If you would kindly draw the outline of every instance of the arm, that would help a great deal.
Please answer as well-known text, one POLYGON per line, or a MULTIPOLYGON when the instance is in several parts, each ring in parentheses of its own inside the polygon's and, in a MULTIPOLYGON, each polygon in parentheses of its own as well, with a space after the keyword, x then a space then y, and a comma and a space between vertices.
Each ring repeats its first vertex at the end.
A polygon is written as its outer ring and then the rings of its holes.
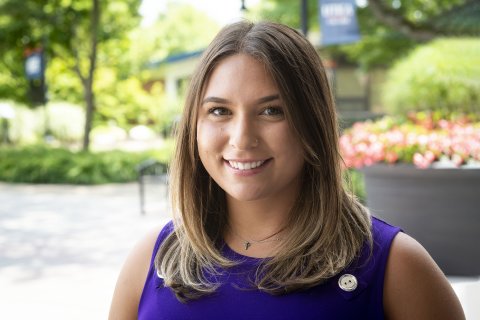
POLYGON ((109 316, 109 320, 122 320, 137 319, 138 306, 149 268, 154 246, 160 230, 156 229, 150 233, 134 247, 125 262, 119 275, 113 296, 109 316))
POLYGON ((465 319, 461 305, 454 291, 445 276, 427 252, 419 243, 409 236, 400 232, 393 241, 387 265, 384 287, 384 310, 386 318, 390 320, 405 319, 434 320, 450 320, 465 319))

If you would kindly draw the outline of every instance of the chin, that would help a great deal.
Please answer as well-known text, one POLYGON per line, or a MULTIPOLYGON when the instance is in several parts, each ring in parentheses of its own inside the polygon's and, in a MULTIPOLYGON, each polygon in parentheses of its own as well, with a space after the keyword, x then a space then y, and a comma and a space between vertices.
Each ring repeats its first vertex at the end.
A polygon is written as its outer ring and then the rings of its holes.
POLYGON ((255 193, 247 192, 243 193, 233 192, 226 192, 227 196, 237 201, 242 201, 246 202, 259 200, 263 198, 262 195, 255 193))

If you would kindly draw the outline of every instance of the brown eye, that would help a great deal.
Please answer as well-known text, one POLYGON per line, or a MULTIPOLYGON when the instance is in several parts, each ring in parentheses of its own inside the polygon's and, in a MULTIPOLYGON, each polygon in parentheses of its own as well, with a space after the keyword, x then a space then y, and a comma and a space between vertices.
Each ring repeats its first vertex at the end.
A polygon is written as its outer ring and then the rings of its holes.
POLYGON ((283 116, 284 113, 282 108, 280 107, 268 107, 264 109, 262 113, 263 115, 272 116, 283 116))
POLYGON ((223 107, 213 107, 208 110, 208 113, 213 115, 216 116, 223 116, 230 115, 231 113, 229 110, 223 107))

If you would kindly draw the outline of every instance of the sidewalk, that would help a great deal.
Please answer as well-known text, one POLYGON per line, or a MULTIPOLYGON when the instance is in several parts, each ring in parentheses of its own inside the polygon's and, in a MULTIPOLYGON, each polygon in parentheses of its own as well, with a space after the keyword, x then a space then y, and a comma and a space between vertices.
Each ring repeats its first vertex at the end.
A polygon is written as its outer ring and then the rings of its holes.
POLYGON ((147 215, 140 216, 138 188, 137 183, 97 186, 35 185, 17 185, 0 183, 0 319, 106 319, 116 279, 123 261, 133 245, 155 226, 164 224, 169 219, 164 186, 147 185, 146 192, 147 215))
MULTIPOLYGON (((40 185, 10 184, 0 183, 0 319, 74 320, 79 319, 106 319, 116 279, 122 264, 132 246, 150 230, 156 226, 165 224, 169 218, 169 209, 165 197, 165 186, 146 185, 146 216, 140 216, 138 188, 136 183, 94 186, 40 185)), ((465 309, 468 319, 480 319, 480 279, 450 278, 451 282, 465 309)))

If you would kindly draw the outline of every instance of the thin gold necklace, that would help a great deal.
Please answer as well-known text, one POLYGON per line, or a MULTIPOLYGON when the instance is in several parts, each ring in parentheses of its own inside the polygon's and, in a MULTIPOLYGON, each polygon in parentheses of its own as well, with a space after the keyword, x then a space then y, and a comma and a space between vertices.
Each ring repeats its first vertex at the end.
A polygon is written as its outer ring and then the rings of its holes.
POLYGON ((234 231, 232 227, 228 224, 228 228, 232 231, 232 233, 243 241, 243 245, 245 250, 247 250, 254 244, 259 244, 276 241, 281 241, 282 239, 283 238, 278 237, 271 239, 273 237, 277 235, 286 229, 286 227, 281 228, 280 230, 272 234, 267 237, 260 240, 247 240, 234 231))

